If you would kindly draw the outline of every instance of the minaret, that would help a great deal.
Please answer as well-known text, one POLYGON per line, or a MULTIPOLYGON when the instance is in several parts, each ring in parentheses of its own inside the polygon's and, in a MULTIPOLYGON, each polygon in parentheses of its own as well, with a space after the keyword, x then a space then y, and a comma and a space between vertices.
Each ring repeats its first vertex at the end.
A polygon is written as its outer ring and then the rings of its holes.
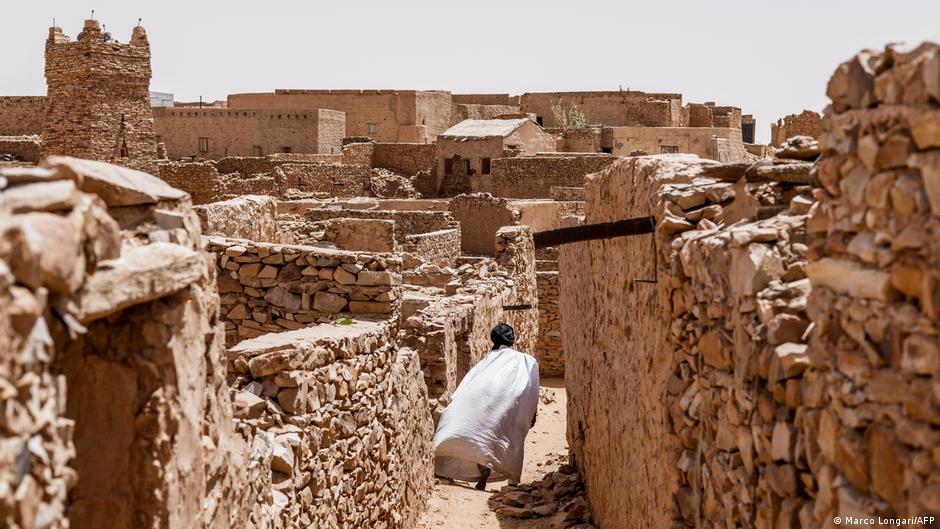
POLYGON ((122 163, 154 160, 156 156, 156 141, 153 126, 153 117, 149 96, 149 85, 151 77, 150 49, 145 30, 139 26, 134 28, 130 43, 105 42, 98 20, 86 20, 78 39, 72 42, 58 27, 50 28, 46 48, 47 106, 43 134, 43 155, 58 154, 122 163))

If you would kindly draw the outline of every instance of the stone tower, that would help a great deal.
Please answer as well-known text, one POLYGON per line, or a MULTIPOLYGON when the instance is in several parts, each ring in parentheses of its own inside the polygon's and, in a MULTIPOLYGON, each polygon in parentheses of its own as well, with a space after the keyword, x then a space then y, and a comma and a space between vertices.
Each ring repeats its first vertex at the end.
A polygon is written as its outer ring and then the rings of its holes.
POLYGON ((57 27, 50 28, 45 51, 45 74, 47 82, 47 103, 43 137, 43 155, 58 154, 122 163, 153 160, 157 150, 153 124, 153 116, 149 98, 149 85, 151 77, 150 48, 145 31, 141 26, 135 27, 129 44, 106 41, 98 21, 86 19, 82 33, 73 42, 57 27))

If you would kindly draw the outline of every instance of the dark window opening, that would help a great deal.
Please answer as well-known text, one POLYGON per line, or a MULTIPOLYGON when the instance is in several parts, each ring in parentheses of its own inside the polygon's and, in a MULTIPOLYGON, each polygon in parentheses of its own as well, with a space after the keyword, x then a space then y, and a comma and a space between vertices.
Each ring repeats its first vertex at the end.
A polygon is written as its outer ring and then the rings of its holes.
POLYGON ((664 154, 677 153, 680 151, 679 150, 678 146, 662 145, 661 148, 661 153, 664 154))
POLYGON ((608 154, 612 154, 612 148, 610 147, 603 147, 602 150, 602 152, 608 154))
POLYGON ((539 126, 543 126, 543 119, 541 116, 537 116, 536 119, 536 121, 539 126))
POLYGON ((288 146, 282 146, 281 148, 281 152, 284 153, 291 153, 292 151, 292 147, 288 146))
POLYGON ((466 159, 462 162, 464 162, 464 173, 465 175, 469 175, 471 174, 470 159, 466 159))
POLYGON ((120 157, 125 158, 129 156, 128 152, 128 148, 126 142, 127 141, 122 141, 122 144, 120 150, 120 157))
POLYGON ((254 145, 251 152, 253 157, 261 157, 262 155, 262 147, 259 145, 254 145))
POLYGON ((453 173, 453 159, 449 158, 445 158, 444 163, 444 173, 449 175, 453 173))
POLYGON ((489 158, 482 158, 481 161, 481 173, 484 174, 490 174, 490 165, 491 159, 489 158))

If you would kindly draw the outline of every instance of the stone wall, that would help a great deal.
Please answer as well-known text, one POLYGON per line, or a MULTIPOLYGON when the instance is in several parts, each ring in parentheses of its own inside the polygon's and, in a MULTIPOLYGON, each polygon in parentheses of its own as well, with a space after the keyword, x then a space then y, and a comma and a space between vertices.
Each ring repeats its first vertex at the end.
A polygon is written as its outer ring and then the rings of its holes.
POLYGON ((804 377, 803 421, 799 434, 815 480, 809 504, 813 520, 820 522, 835 516, 940 516, 940 466, 934 456, 940 435, 940 400, 937 393, 940 359, 940 299, 937 288, 940 253, 936 236, 940 223, 940 45, 927 43, 917 46, 888 45, 882 52, 864 51, 836 68, 826 91, 832 102, 824 117, 820 145, 823 155, 817 170, 823 189, 806 229, 811 232, 807 272, 814 286, 807 311, 814 325, 804 377))
POLYGON ((822 117, 819 113, 809 110, 805 110, 799 114, 794 114, 786 116, 771 124, 771 145, 779 147, 788 139, 795 136, 808 136, 814 138, 818 138, 823 130, 822 117))
POLYGON ((342 217, 318 222, 317 224, 323 227, 324 234, 321 240, 335 244, 338 249, 363 252, 396 252, 400 250, 396 234, 395 224, 393 220, 349 218, 342 217))
POLYGON ((461 243, 462 253, 495 256, 495 245, 493 236, 501 227, 516 224, 520 216, 518 210, 512 208, 508 199, 495 197, 485 193, 468 195, 459 195, 451 200, 449 208, 453 218, 459 222, 462 228, 461 243))
POLYGON ((471 178, 471 184, 475 192, 487 192, 497 196, 511 198, 551 198, 551 188, 555 186, 572 187, 583 187, 584 177, 588 174, 600 171, 610 165, 617 158, 611 155, 597 155, 545 155, 499 158, 492 160, 492 170, 490 175, 479 175, 471 178))
POLYGON ((283 195, 289 188, 305 193, 322 193, 332 197, 346 197, 369 196, 372 172, 370 167, 363 165, 332 165, 310 164, 293 164, 289 163, 280 165, 274 168, 273 175, 278 183, 275 193, 283 195))
POLYGON ((358 320, 346 325, 325 325, 267 335, 240 343, 229 350, 230 377, 234 378, 236 413, 243 425, 257 436, 268 438, 272 445, 271 470, 273 504, 280 506, 277 528, 330 527, 412 528, 425 506, 432 482, 432 448, 433 426, 428 409, 427 392, 415 354, 397 349, 390 323, 358 320))
POLYGON ((73 42, 57 27, 50 28, 45 50, 45 72, 48 93, 43 124, 43 153, 79 156, 93 159, 147 162, 156 158, 157 152, 149 94, 151 73, 149 41, 143 27, 135 27, 129 43, 105 42, 98 20, 86 20, 80 38, 73 42))
POLYGON ((538 338, 538 315, 535 280, 535 263, 531 231, 525 226, 513 226, 498 234, 499 258, 459 258, 454 268, 419 262, 419 266, 403 272, 403 281, 407 285, 402 303, 402 328, 399 338, 401 343, 419 354, 432 405, 445 404, 468 370, 491 350, 490 331, 496 323, 507 322, 514 326, 517 338, 516 347, 522 351, 534 352, 538 338))
POLYGON ((569 436, 587 485, 596 521, 600 526, 775 527, 831 527, 834 519, 915 517, 905 525, 930 527, 940 513, 932 452, 937 442, 938 403, 930 388, 937 371, 936 250, 930 235, 938 211, 931 181, 940 161, 933 153, 939 145, 940 53, 934 44, 903 50, 890 46, 882 53, 865 52, 840 66, 829 83, 830 106, 820 144, 823 156, 817 168, 806 162, 777 163, 758 170, 675 157, 629 158, 588 179, 586 221, 614 220, 599 212, 628 217, 641 216, 648 197, 657 224, 652 246, 648 235, 569 245, 561 249, 562 312, 569 393, 569 436), (623 431, 644 431, 642 443, 620 437, 623 431), (611 402, 621 403, 613 416, 606 411, 611 402))
POLYGON ((615 127, 612 131, 612 151, 614 155, 623 156, 644 155, 655 155, 667 153, 681 153, 694 154, 700 157, 725 162, 750 161, 751 156, 744 147, 740 128, 720 127, 615 127))
POLYGON ((520 97, 521 112, 536 114, 540 124, 546 127, 558 127, 551 108, 553 104, 559 104, 566 109, 575 104, 584 112, 587 123, 617 126, 674 127, 681 125, 682 95, 675 93, 647 93, 636 91, 591 91, 587 92, 563 92, 525 93, 520 97))
POLYGON ((561 327, 561 321, 559 311, 559 272, 555 270, 541 270, 536 273, 539 320, 539 327, 538 341, 533 354, 539 362, 540 374, 545 377, 563 377, 565 361, 562 348, 561 327))
POLYGON ((201 222, 203 234, 250 240, 262 242, 278 242, 277 237, 277 200, 268 196, 248 195, 225 201, 217 202, 194 207, 201 222))
MULTIPOLYGON (((596 523, 599 527, 669 527, 673 517, 676 476, 673 467, 679 445, 668 431, 663 395, 673 367, 667 315, 669 310, 665 276, 654 284, 635 280, 654 280, 656 257, 649 235, 562 245, 559 252, 561 314, 566 385, 568 392, 568 441, 585 482, 596 523)), ((650 157, 620 159, 606 170, 588 177, 585 186, 585 223, 597 223, 650 215, 648 198, 660 179, 672 178, 704 163, 693 157, 650 157)))
POLYGON ((265 333, 299 329, 315 323, 330 323, 343 313, 382 315, 387 318, 398 311, 401 259, 391 254, 359 253, 296 245, 282 245, 216 237, 207 237, 208 248, 216 257, 219 291, 222 296, 222 318, 225 322, 227 343, 231 344, 241 339, 257 337, 265 333))
POLYGON ((3 527, 115 527, 218 528, 245 525, 250 519, 263 525, 267 510, 257 492, 264 479, 248 463, 250 448, 232 428, 229 396, 224 377, 222 327, 217 322, 218 302, 212 270, 200 248, 199 221, 190 209, 188 196, 150 175, 88 160, 55 157, 44 160, 45 167, 4 171, 8 186, 0 195, 0 278, 1 317, 0 340, 6 353, 0 373, 5 388, 3 424, 0 429, 0 498, 3 527))
POLYGON ((41 156, 41 137, 37 136, 0 136, 0 155, 13 155, 18 161, 34 163, 39 163, 41 156))
POLYGON ((345 133, 345 117, 342 112, 323 109, 295 109, 271 110, 208 108, 178 108, 158 107, 153 109, 154 119, 154 129, 158 139, 164 143, 167 157, 171 159, 193 156, 209 159, 217 159, 232 156, 262 156, 274 153, 289 153, 340 154, 345 133))
POLYGON ((0 136, 42 135, 46 100, 45 96, 0 96, 0 136))
POLYGON ((423 170, 432 173, 436 170, 435 149, 434 144, 412 143, 375 143, 373 156, 371 162, 372 167, 392 169, 414 175, 423 170))
POLYGON ((382 210, 373 209, 363 210, 345 208, 322 207, 307 210, 303 213, 309 221, 318 221, 342 217, 366 219, 379 219, 394 220, 396 224, 396 233, 399 241, 410 235, 414 235, 452 228, 456 227, 453 216, 448 212, 438 211, 426 211, 382 210))
POLYGON ((442 91, 387 90, 289 90, 279 89, 272 93, 230 94, 227 99, 227 107, 234 109, 298 109, 315 108, 334 109, 346 113, 346 136, 370 137, 380 142, 411 142, 428 143, 433 142, 437 135, 452 125, 452 106, 450 93, 442 91))
POLYGON ((438 263, 442 262, 452 264, 460 254, 461 246, 461 229, 454 228, 406 236, 402 246, 402 250, 429 262, 438 263))

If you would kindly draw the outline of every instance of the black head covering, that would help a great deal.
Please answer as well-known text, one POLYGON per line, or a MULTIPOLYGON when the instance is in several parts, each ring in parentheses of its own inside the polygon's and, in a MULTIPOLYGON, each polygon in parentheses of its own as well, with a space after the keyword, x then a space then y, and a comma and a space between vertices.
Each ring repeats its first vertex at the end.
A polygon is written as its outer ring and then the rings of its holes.
POLYGON ((510 325, 503 323, 498 323, 491 331, 491 339, 493 343, 493 348, 494 350, 503 345, 510 346, 514 345, 515 339, 514 330, 510 325))

